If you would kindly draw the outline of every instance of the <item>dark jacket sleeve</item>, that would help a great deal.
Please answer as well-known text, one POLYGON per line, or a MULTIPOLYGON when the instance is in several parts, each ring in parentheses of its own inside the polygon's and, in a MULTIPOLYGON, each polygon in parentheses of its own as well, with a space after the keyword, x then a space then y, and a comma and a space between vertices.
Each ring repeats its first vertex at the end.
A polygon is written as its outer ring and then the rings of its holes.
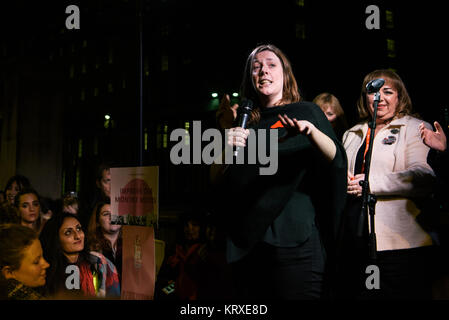
POLYGON ((336 147, 336 153, 334 158, 330 164, 326 162, 325 158, 320 156, 321 162, 316 173, 317 184, 313 187, 317 189, 314 193, 317 198, 314 201, 317 211, 317 221, 319 229, 326 247, 327 251, 335 251, 335 245, 341 231, 342 224, 347 192, 347 159, 345 149, 335 133, 327 118, 318 106, 314 105, 312 111, 314 124, 318 129, 329 137, 334 143, 336 147))
POLYGON ((434 171, 438 179, 439 179, 444 182, 445 182, 446 185, 449 184, 449 150, 448 148, 443 152, 437 151, 433 149, 430 149, 428 154, 427 161, 434 171))
POLYGON ((449 150, 447 149, 443 152, 437 151, 433 149, 430 149, 428 154, 427 161, 432 168, 436 176, 436 182, 434 186, 434 196, 435 196, 439 206, 441 206, 445 210, 449 209, 449 201, 448 197, 449 193, 449 150))
MULTIPOLYGON (((334 243, 341 223, 342 213, 346 196, 346 181, 347 167, 346 154, 325 115, 316 105, 309 103, 302 103, 283 108, 281 113, 286 113, 289 117, 312 122, 316 127, 331 138, 336 145, 337 151, 334 160, 330 163, 325 160, 323 155, 309 142, 309 138, 303 135, 292 137, 278 146, 278 171, 273 176, 260 176, 259 171, 260 165, 232 165, 225 175, 220 191, 222 199, 217 202, 222 220, 235 246, 247 249, 262 239, 268 227, 282 212, 286 205, 298 188, 303 188, 308 194, 312 194, 312 199, 316 208, 316 218, 318 226, 326 243, 334 243), (304 184, 304 180, 311 181, 310 174, 315 177, 312 184, 304 184)), ((279 136, 286 132, 282 127, 279 131, 279 136)), ((271 121, 277 120, 277 115, 272 115, 271 121)))

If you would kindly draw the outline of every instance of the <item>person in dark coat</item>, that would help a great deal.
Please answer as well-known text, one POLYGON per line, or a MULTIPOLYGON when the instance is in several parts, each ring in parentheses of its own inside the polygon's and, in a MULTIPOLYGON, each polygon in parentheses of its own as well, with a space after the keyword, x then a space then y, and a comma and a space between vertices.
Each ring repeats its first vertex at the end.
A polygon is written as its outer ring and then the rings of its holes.
MULTIPOLYGON (((344 149, 323 112, 313 103, 302 101, 290 63, 284 53, 274 45, 260 45, 252 51, 247 60, 242 86, 242 98, 253 101, 254 107, 250 115, 249 130, 241 128, 234 123, 228 131, 227 145, 220 165, 218 159, 211 169, 211 179, 216 186, 218 195, 216 213, 222 220, 227 232, 227 260, 232 266, 236 297, 250 299, 320 299, 324 297, 330 283, 328 278, 332 273, 336 240, 340 227, 345 198, 347 163, 344 149), (239 155, 248 160, 242 164, 227 164, 227 153, 231 147, 240 147, 239 155), (270 156, 271 163, 260 157, 261 145, 270 156), (258 160, 252 163, 249 159, 255 157, 253 145, 258 145, 258 160)), ((218 114, 234 113, 234 107, 222 105, 218 114)))

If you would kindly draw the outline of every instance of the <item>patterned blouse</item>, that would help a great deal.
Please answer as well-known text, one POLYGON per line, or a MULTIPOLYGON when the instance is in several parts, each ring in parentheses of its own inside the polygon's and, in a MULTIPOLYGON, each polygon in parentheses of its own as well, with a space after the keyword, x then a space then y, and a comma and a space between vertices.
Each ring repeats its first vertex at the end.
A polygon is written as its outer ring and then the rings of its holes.
POLYGON ((9 279, 2 282, 0 286, 0 299, 11 300, 38 300, 45 298, 39 293, 32 288, 27 286, 20 282, 14 279, 9 279))

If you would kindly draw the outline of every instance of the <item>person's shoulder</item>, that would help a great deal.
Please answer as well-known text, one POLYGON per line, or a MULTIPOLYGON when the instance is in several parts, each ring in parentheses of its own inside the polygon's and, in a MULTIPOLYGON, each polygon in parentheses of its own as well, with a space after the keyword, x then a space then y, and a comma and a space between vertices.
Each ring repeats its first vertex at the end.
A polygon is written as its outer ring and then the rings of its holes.
POLYGON ((94 259, 96 264, 104 266, 110 268, 108 269, 116 270, 116 268, 113 262, 110 260, 103 254, 97 251, 90 251, 90 256, 94 259))
POLYGON ((0 286, 0 298, 7 300, 41 300, 45 298, 39 293, 32 288, 25 285, 21 282, 15 279, 8 279, 6 280, 1 280, 2 284, 0 286))
POLYGON ((356 131, 361 130, 366 124, 367 126, 367 122, 366 121, 364 122, 360 122, 356 124, 347 130, 348 131, 356 131))
POLYGON ((367 128, 367 122, 359 122, 350 128, 346 130, 343 134, 343 140, 346 140, 347 137, 355 135, 361 135, 365 129, 364 127, 366 126, 367 128))
POLYGON ((432 128, 431 124, 426 121, 423 120, 418 118, 411 115, 405 115, 405 116, 399 119, 399 121, 406 125, 407 127, 412 128, 418 128, 421 123, 424 123, 424 126, 430 129, 432 129, 432 128))
POLYGON ((96 263, 100 263, 104 264, 106 263, 108 259, 100 252, 92 250, 90 252, 89 250, 89 255, 92 262, 96 263))

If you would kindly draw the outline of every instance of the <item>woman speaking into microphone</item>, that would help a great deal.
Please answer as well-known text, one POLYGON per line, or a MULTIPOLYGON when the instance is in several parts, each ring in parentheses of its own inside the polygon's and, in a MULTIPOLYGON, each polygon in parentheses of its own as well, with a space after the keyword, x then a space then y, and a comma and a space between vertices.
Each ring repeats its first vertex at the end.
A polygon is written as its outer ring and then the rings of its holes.
MULTIPOLYGON (((269 44, 256 47, 248 56, 241 88, 242 98, 254 101, 247 128, 254 130, 258 147, 265 143, 265 150, 278 150, 278 171, 270 175, 260 174, 261 163, 247 164, 215 165, 212 169, 212 177, 219 181, 219 193, 216 210, 227 232, 227 258, 232 267, 236 297, 250 299, 318 299, 323 298, 328 278, 329 264, 334 254, 334 247, 345 199, 347 169, 345 152, 324 113, 313 103, 302 101, 290 63, 284 53, 275 46, 269 44), (267 137, 276 130, 280 139, 274 142, 267 137), (260 131, 266 131, 266 135, 259 135, 260 131)), ((239 153, 252 151, 245 147, 250 130, 232 126, 228 131, 227 146, 240 147, 239 153)), ((228 115, 228 120, 236 119, 236 107, 225 103, 217 113, 218 117, 228 115)), ((217 119, 221 127, 231 127, 221 119, 217 119)))
POLYGON ((431 266, 434 253, 432 238, 426 230, 426 226, 419 221, 425 221, 418 204, 430 196, 435 175, 427 162, 428 147, 421 141, 419 125, 423 122, 412 115, 412 103, 404 84, 399 76, 391 70, 376 70, 366 75, 363 81, 361 93, 357 106, 361 122, 345 132, 343 142, 348 158, 348 203, 345 224, 344 266, 341 268, 346 276, 339 276, 344 282, 341 286, 349 298, 414 299, 431 298, 431 266), (366 215, 361 217, 362 189, 360 182, 364 180, 368 147, 372 143, 372 151, 369 174, 369 192, 376 197, 374 223, 377 241, 377 260, 368 261, 368 232, 370 225, 366 215), (365 269, 368 264, 376 264, 380 273, 378 289, 367 291, 365 269), (367 121, 373 121, 375 93, 366 88, 370 83, 377 87, 379 96, 373 141, 370 141, 370 129, 367 121), (360 219, 364 219, 362 233, 356 232, 360 219))

